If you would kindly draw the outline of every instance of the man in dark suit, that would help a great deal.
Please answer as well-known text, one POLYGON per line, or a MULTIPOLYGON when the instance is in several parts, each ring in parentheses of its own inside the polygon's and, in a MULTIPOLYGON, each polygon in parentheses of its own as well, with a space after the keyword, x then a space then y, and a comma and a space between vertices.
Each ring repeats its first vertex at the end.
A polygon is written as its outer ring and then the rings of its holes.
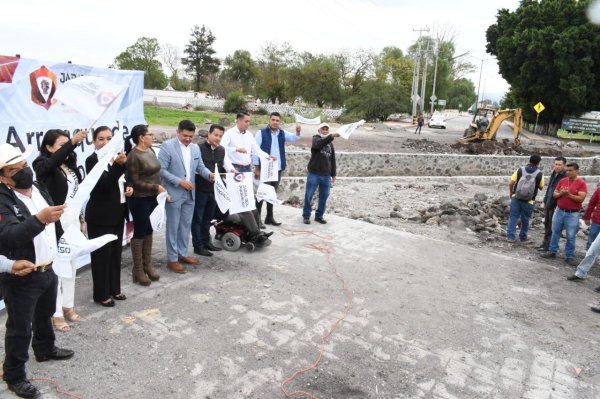
POLYGON ((18 259, 26 261, 28 266, 37 265, 36 271, 27 273, 27 270, 0 272, 0 279, 8 317, 6 322, 5 353, 3 368, 3 378, 10 390, 20 397, 27 398, 38 398, 42 393, 27 380, 25 364, 28 360, 28 349, 31 342, 37 362, 72 358, 74 351, 57 348, 51 318, 55 310, 57 289, 57 277, 52 268, 52 262, 56 254, 56 233, 54 224, 64 212, 64 205, 54 206, 47 191, 40 186, 33 184, 33 172, 27 165, 26 156, 10 144, 2 144, 0 150, 0 254, 10 259, 18 259))

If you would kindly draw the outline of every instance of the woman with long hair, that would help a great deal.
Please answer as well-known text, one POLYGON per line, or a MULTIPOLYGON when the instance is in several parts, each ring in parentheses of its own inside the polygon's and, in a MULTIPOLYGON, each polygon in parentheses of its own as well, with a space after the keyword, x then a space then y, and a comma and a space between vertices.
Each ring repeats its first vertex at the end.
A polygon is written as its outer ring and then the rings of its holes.
MULTIPOLYGON (((58 129, 52 129, 47 131, 43 138, 40 149, 40 155, 33 161, 32 166, 35 171, 37 181, 46 187, 55 205, 63 205, 67 197, 74 194, 82 180, 81 174, 77 167, 77 159, 74 150, 87 136, 87 131, 78 131, 71 139, 65 131, 58 129)), ((80 316, 74 311, 74 300, 75 270, 73 270, 73 277, 69 278, 59 277, 57 293, 56 311, 52 319, 54 328, 62 332, 69 331, 69 326, 65 320, 72 322, 80 322, 80 316)), ((63 227, 60 222, 55 222, 57 240, 63 235, 63 227)))
POLYGON ((129 200, 129 206, 134 224, 134 231, 131 246, 133 265, 132 277, 134 282, 144 286, 150 285, 152 281, 157 281, 160 276, 154 269, 152 263, 152 247, 153 231, 149 217, 152 212, 157 205, 157 195, 165 190, 161 183, 160 170, 161 166, 152 148, 153 136, 146 125, 135 125, 131 132, 130 140, 136 145, 129 152, 126 161, 128 181, 132 186, 134 191, 132 196, 129 200))
MULTIPOLYGON (((124 173, 125 173, 126 154, 122 151, 109 164, 108 168, 104 171, 90 195, 85 212, 85 219, 89 239, 96 238, 106 234, 115 234, 118 238, 91 253, 91 266, 93 285, 93 300, 102 306, 111 307, 115 305, 115 300, 125 300, 126 296, 121 292, 120 275, 124 222, 128 212, 125 198, 133 195, 133 188, 129 186, 125 187, 124 173)), ((87 175, 98 162, 97 151, 109 143, 113 136, 111 129, 106 126, 99 126, 93 132, 93 142, 96 151, 87 158, 85 164, 87 175)))

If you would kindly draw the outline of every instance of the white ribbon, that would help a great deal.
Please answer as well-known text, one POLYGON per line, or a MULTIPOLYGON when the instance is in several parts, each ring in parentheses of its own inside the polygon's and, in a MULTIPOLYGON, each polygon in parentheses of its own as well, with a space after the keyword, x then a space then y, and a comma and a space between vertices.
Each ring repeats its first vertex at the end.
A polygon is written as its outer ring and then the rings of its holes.
POLYGON ((162 227, 164 223, 165 215, 165 205, 168 193, 165 191, 157 195, 157 200, 158 204, 152 212, 149 217, 151 225, 154 231, 159 231, 162 227))
POLYGON ((359 127, 365 123, 365 120, 360 120, 360 121, 353 123, 341 126, 336 131, 336 133, 339 133, 341 137, 345 139, 349 139, 350 134, 353 132, 359 127))
POLYGON ((321 123, 321 119, 320 116, 319 116, 315 118, 309 119, 297 114, 295 114, 295 118, 297 123, 307 124, 312 125, 317 125, 321 123))

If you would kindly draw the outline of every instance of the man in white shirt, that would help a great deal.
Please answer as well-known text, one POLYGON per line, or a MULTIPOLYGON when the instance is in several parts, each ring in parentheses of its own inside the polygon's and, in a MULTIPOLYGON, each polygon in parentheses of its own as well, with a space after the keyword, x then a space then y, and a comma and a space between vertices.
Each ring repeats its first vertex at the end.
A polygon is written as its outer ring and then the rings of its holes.
POLYGON ((196 129, 195 125, 189 120, 181 120, 178 126, 176 138, 170 139, 162 143, 158 158, 161 165, 160 175, 164 186, 170 196, 170 200, 165 207, 167 220, 166 225, 167 268, 176 273, 186 273, 186 268, 181 264, 200 265, 198 260, 188 256, 188 245, 194 209, 195 191, 195 186, 192 182, 198 170, 200 163, 200 154, 198 146, 191 143, 196 129))
POLYGON ((251 155, 276 160, 276 156, 271 156, 260 148, 256 142, 252 133, 247 130, 250 124, 250 116, 246 113, 238 113, 236 117, 236 126, 226 131, 221 141, 221 145, 225 148, 234 168, 240 172, 251 172, 251 168, 252 160, 251 155))
POLYGON ((57 277, 52 268, 52 263, 56 253, 57 242, 54 224, 64 212, 65 205, 53 206, 50 196, 44 188, 33 184, 33 173, 26 161, 28 154, 23 154, 16 148, 9 144, 2 144, 0 150, 0 254, 10 259, 19 259, 9 270, 6 266, 0 266, 0 282, 8 316, 6 325, 5 348, 5 358, 3 366, 3 378, 10 390, 20 397, 29 398, 41 397, 40 391, 27 380, 25 365, 28 360, 28 348, 31 343, 37 362, 70 359, 75 353, 71 350, 57 348, 51 318, 55 311, 57 292, 57 277))

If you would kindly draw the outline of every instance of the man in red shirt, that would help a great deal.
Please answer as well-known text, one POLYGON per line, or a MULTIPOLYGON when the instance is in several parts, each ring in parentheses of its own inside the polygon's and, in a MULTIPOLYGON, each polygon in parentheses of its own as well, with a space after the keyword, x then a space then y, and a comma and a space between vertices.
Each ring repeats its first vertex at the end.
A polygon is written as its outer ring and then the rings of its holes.
POLYGON ((559 241, 564 227, 566 234, 565 254, 566 261, 569 265, 576 266, 578 263, 575 258, 575 244, 576 236, 579 226, 580 211, 587 192, 587 186, 584 180, 578 177, 579 167, 577 163, 570 163, 566 165, 566 177, 559 181, 552 196, 557 199, 557 207, 552 222, 552 236, 548 251, 541 255, 544 258, 555 258, 558 250, 559 241))

